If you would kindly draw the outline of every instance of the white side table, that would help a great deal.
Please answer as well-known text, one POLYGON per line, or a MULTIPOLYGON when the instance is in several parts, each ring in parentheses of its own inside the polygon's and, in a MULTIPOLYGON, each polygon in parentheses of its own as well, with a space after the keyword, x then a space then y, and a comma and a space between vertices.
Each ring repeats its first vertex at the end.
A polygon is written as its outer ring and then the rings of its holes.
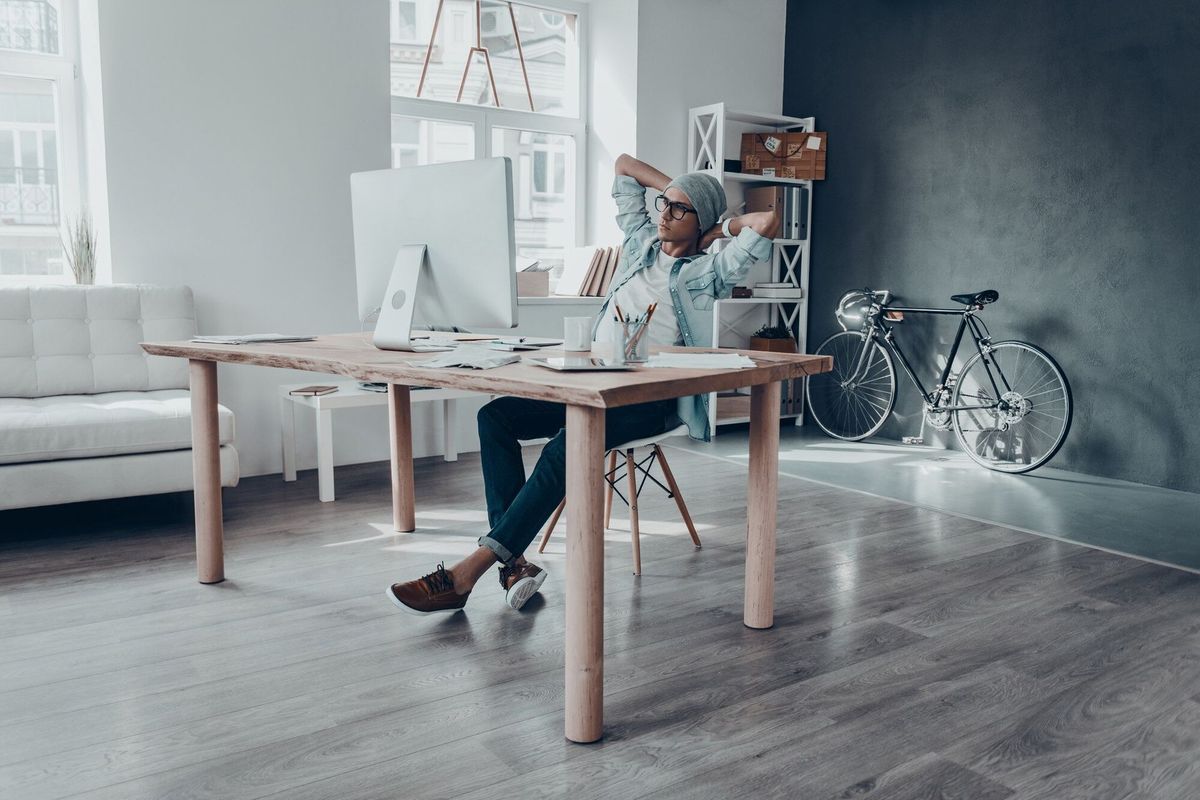
MULTIPOLYGON (((339 387, 337 392, 319 396, 296 396, 289 394, 290 390, 313 384, 290 384, 280 386, 281 427, 283 478, 288 482, 296 480, 295 446, 295 410, 298 404, 315 409, 317 423, 316 432, 319 492, 321 502, 332 502, 335 498, 333 462, 333 443, 332 412, 336 409, 369 406, 387 406, 387 392, 373 392, 360 388, 356 382, 329 382, 339 387)), ((478 393, 438 388, 420 389, 414 388, 410 393, 411 402, 441 401, 443 412, 443 456, 445 461, 457 461, 457 444, 454 424, 456 400, 460 398, 479 397, 478 393)))

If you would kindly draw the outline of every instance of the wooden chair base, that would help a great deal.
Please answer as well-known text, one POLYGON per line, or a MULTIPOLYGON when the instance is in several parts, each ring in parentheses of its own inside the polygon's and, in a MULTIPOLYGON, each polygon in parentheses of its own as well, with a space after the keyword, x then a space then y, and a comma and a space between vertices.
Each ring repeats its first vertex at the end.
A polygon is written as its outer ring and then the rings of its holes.
MULTIPOLYGON (((610 529, 614 492, 630 507, 630 525, 634 575, 641 575, 638 498, 647 479, 655 483, 674 499, 695 547, 702 546, 691 517, 665 455, 658 444, 653 444, 651 455, 640 463, 635 460, 633 449, 625 450, 625 475, 629 497, 623 495, 615 488, 621 476, 617 475, 618 450, 609 451, 608 469, 604 476, 607 485, 605 505, 604 528, 610 529), (665 487, 648 472, 656 461, 660 464, 663 475, 667 483, 665 487), (638 472, 642 472, 643 478, 640 484, 637 479, 638 472)), ((538 549, 539 553, 543 552, 565 508, 566 498, 564 498, 553 513, 542 536, 538 549)))

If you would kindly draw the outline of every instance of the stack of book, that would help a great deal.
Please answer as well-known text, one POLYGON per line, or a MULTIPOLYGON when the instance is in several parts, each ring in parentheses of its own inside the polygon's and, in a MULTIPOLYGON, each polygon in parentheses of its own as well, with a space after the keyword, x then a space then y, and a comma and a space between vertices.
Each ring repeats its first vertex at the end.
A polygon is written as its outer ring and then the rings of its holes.
POLYGON ((790 283, 768 282, 757 282, 753 289, 753 296, 757 298, 788 299, 797 300, 803 297, 803 288, 790 283))
POLYGON ((587 271, 578 291, 578 296, 602 297, 606 296, 619 262, 620 254, 620 247, 598 247, 593 255, 587 271))

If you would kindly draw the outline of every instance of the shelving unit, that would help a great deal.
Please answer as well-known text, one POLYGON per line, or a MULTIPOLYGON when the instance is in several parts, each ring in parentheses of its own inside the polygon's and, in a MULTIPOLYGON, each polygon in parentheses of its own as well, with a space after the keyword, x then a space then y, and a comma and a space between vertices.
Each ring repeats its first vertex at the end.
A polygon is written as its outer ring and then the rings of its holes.
MULTIPOLYGON (((744 190, 752 185, 800 185, 808 190, 806 240, 775 239, 770 264, 752 266, 746 280, 749 285, 765 281, 789 283, 801 289, 801 297, 795 299, 765 298, 733 298, 714 302, 712 322, 712 345, 746 347, 751 333, 762 324, 781 324, 791 330, 802 353, 807 329, 807 303, 811 253, 812 181, 724 171, 725 158, 740 158, 740 135, 745 132, 815 131, 815 119, 732 110, 722 102, 689 109, 688 170, 709 172, 724 185, 731 210, 744 204, 744 190)), ((735 396, 709 396, 710 427, 715 431, 719 425, 748 422, 749 393, 735 396)), ((802 386, 796 381, 785 402, 793 401, 782 414, 799 425, 803 423, 802 409, 795 409, 802 386)))

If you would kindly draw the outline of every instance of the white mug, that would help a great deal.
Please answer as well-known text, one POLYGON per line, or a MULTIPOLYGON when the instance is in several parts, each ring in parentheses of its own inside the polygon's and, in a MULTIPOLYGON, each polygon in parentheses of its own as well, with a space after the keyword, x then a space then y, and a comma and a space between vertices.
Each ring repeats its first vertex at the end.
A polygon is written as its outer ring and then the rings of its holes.
POLYGON ((585 352, 591 350, 591 331, 594 320, 592 317, 565 317, 564 322, 564 342, 563 349, 567 351, 581 351, 585 352))

